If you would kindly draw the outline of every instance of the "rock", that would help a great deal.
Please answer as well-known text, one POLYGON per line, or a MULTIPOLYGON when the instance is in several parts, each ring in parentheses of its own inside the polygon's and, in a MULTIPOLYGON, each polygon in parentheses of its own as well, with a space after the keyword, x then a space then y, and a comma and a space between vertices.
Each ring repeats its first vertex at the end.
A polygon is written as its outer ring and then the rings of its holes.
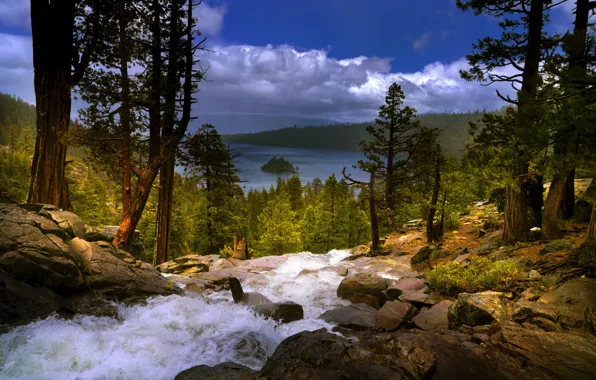
POLYGON ((41 211, 41 216, 47 216, 51 220, 55 222, 58 226, 64 230, 72 237, 85 238, 85 234, 86 230, 84 221, 74 213, 67 211, 49 210, 45 209, 41 211))
POLYGON ((538 281, 542 279, 542 275, 537 271, 535 270, 531 270, 528 274, 528 279, 532 281, 538 281))
MULTIPOLYGON (((87 226, 84 239, 91 242, 96 241, 103 241, 112 242, 119 229, 119 226, 105 226, 93 227, 87 226)), ((142 236, 139 230, 135 230, 130 248, 130 252, 135 258, 139 259, 143 257, 144 248, 144 244, 142 236)))
POLYGON ((450 307, 448 316, 449 322, 449 328, 455 329, 462 325, 473 326, 490 324, 496 321, 503 321, 507 319, 507 308, 503 293, 491 291, 471 294, 467 293, 459 293, 457 302, 450 307))
POLYGON ((460 264, 469 263, 471 254, 464 254, 456 257, 453 261, 455 263, 460 264))
POLYGON ((388 281, 385 279, 369 273, 360 273, 346 277, 342 280, 337 290, 337 297, 347 299, 354 303, 363 302, 369 304, 374 307, 380 306, 380 293, 388 288, 388 281))
POLYGON ((448 328, 449 324, 448 318, 449 308, 454 302, 449 300, 444 300, 433 306, 430 309, 422 311, 412 319, 415 325, 421 329, 427 331, 432 331, 446 329, 448 328))
MULTIPOLYGON (((267 303, 260 303, 253 308, 260 314, 282 323, 287 323, 304 319, 304 314, 303 307, 300 305, 293 302, 276 303, 271 302, 267 303)), ((249 294, 255 294, 253 293, 246 293, 249 294)))
POLYGON ((351 256, 352 255, 365 255, 369 250, 369 246, 365 245, 360 245, 350 249, 351 256))
POLYGON ((543 248, 539 253, 543 255, 547 253, 564 251, 571 250, 572 248, 572 243, 568 240, 562 239, 560 240, 556 240, 549 243, 545 244, 543 248))
POLYGON ((545 373, 539 378, 574 379, 572 380, 593 379, 596 372, 596 342, 593 338, 584 335, 555 332, 547 332, 539 330, 529 330, 514 324, 504 324, 501 333, 503 340, 502 346, 509 354, 526 359, 529 366, 535 367, 545 373))
POLYGON ((380 310, 377 311, 375 318, 375 324, 374 329, 377 331, 392 331, 398 328, 401 324, 409 321, 416 312, 416 308, 408 303, 397 301, 387 301, 380 310))
POLYGON ((422 248, 411 258, 411 264, 418 264, 428 260, 436 249, 436 248, 426 246, 422 248))
POLYGON ((589 222, 591 218, 592 208, 593 206, 587 200, 579 199, 575 204, 573 215, 573 219, 579 222, 589 222))
POLYGON ((586 317, 592 315, 596 312, 596 279, 590 278, 574 278, 555 289, 542 295, 538 301, 547 304, 555 310, 559 317, 559 321, 563 327, 570 328, 586 328, 590 329, 590 325, 593 323, 591 318, 586 317))
POLYGON ((419 307, 427 306, 431 306, 437 303, 436 298, 430 295, 425 293, 425 290, 413 290, 405 291, 400 295, 399 300, 411 303, 419 307))
POLYGON ((389 355, 397 360, 403 367, 407 368, 408 373, 412 378, 423 379, 430 378, 434 371, 437 363, 437 357, 428 343, 418 335, 408 332, 398 331, 400 332, 375 334, 371 343, 373 352, 380 355, 389 355))
POLYGON ((527 301, 535 301, 539 299, 540 297, 544 292, 534 287, 531 287, 526 289, 521 293, 520 298, 527 301))
POLYGON ((382 292, 377 296, 372 296, 374 295, 360 293, 347 295, 345 298, 354 304, 360 304, 358 303, 366 304, 376 309, 380 309, 385 300, 384 294, 382 292))
POLYGON ((476 333, 472 335, 472 342, 479 344, 483 344, 488 343, 488 342, 490 338, 487 334, 477 333, 476 333))
POLYGON ((389 289, 397 289, 402 292, 414 290, 420 290, 426 288, 426 282, 424 279, 418 278, 401 277, 395 282, 390 285, 389 289))
POLYGON ((209 267, 209 271, 218 271, 234 267, 234 265, 230 260, 223 258, 225 259, 220 259, 216 261, 209 267))
POLYGON ((324 312, 319 318, 324 320, 330 323, 334 323, 340 326, 350 328, 356 330, 364 330, 372 328, 375 324, 377 310, 370 306, 365 304, 353 304, 353 305, 338 307, 334 309, 324 312))
POLYGON ((157 270, 163 273, 178 274, 186 273, 188 275, 197 273, 208 272, 212 264, 219 260, 219 255, 209 255, 205 256, 197 255, 186 255, 161 264, 157 266, 157 270))
POLYGON ((519 323, 530 321, 534 318, 538 317, 547 319, 556 323, 557 319, 557 314, 554 308, 547 304, 542 302, 535 302, 527 301, 522 299, 517 302, 513 305, 513 311, 512 316, 513 320, 519 323))
POLYGON ((247 380, 258 372, 247 367, 231 362, 225 362, 212 367, 205 365, 201 365, 193 367, 179 373, 175 378, 175 380, 247 380))
POLYGON ((276 349, 259 374, 259 378, 274 380, 290 379, 299 380, 366 379, 404 379, 408 370, 400 366, 385 355, 378 355, 367 349, 358 343, 351 342, 346 339, 330 333, 319 331, 312 332, 304 331, 285 339, 276 349))

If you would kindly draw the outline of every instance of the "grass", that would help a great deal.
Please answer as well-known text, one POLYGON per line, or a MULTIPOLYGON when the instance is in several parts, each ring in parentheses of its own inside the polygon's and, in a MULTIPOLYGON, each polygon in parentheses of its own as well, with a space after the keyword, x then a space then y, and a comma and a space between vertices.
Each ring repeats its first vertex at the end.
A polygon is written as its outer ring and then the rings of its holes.
POLYGON ((431 289, 449 295, 456 295, 457 293, 466 292, 472 293, 487 290, 494 290, 503 291, 510 290, 522 276, 523 272, 517 263, 506 260, 492 261, 487 258, 475 258, 469 265, 465 266, 455 263, 440 264, 436 266, 431 270, 427 272, 427 280, 431 289))

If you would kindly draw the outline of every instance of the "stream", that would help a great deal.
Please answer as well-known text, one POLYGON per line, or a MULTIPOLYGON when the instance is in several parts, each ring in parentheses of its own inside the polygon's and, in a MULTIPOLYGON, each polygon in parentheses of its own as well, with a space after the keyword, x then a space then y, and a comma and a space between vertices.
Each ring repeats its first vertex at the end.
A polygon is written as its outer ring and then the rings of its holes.
POLYGON ((245 291, 259 291, 273 301, 292 301, 304 306, 304 320, 281 325, 255 314, 246 306, 234 304, 229 290, 205 296, 200 295, 156 297, 150 298, 146 305, 129 306, 118 304, 118 318, 78 315, 70 319, 63 319, 55 314, 46 319, 18 327, 0 336, 0 379, 39 380, 45 379, 82 380, 172 379, 182 370, 201 364, 212 366, 229 360, 256 369, 260 368, 282 340, 299 332, 333 326, 317 317, 325 311, 348 302, 336 298, 336 289, 343 278, 337 273, 338 267, 352 265, 340 260, 350 255, 348 250, 333 250, 326 254, 299 253, 292 255, 276 268, 251 278, 242 284, 245 291))

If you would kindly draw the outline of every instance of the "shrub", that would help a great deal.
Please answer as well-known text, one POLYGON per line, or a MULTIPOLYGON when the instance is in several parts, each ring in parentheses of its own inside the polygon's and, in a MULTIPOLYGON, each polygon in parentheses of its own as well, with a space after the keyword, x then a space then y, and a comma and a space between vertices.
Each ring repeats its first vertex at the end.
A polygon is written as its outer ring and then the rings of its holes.
POLYGON ((221 248, 219 255, 223 258, 229 258, 233 256, 233 249, 227 245, 222 249, 221 248))
POLYGON ((450 213, 452 214, 449 214, 445 221, 445 226, 446 228, 451 230, 455 230, 459 229, 461 224, 459 215, 455 213, 450 213))
POLYGON ((485 290, 509 290, 522 275, 522 271, 516 263, 507 260, 493 261, 486 258, 475 258, 469 265, 465 266, 455 263, 440 264, 436 266, 431 270, 427 272, 427 279, 431 289, 447 294, 452 295, 462 292, 467 292, 472 293, 485 290))

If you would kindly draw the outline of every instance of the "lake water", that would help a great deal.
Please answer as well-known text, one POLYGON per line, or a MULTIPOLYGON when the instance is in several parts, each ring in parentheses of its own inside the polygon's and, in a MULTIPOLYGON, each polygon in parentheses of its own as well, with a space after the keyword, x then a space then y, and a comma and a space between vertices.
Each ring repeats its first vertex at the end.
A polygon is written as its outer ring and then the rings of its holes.
POLYGON ((248 189, 268 188, 276 183, 278 175, 286 179, 292 176, 288 174, 282 175, 268 173, 261 171, 260 167, 274 157, 282 156, 299 168, 299 176, 304 184, 318 177, 324 182, 326 178, 335 173, 339 181, 342 177, 341 173, 344 166, 348 168, 348 173, 352 174, 354 179, 365 181, 369 178, 367 174, 351 167, 364 157, 360 152, 329 150, 303 149, 235 144, 231 144, 232 150, 243 155, 237 159, 237 166, 240 171, 239 176, 245 182, 240 185, 248 189))

